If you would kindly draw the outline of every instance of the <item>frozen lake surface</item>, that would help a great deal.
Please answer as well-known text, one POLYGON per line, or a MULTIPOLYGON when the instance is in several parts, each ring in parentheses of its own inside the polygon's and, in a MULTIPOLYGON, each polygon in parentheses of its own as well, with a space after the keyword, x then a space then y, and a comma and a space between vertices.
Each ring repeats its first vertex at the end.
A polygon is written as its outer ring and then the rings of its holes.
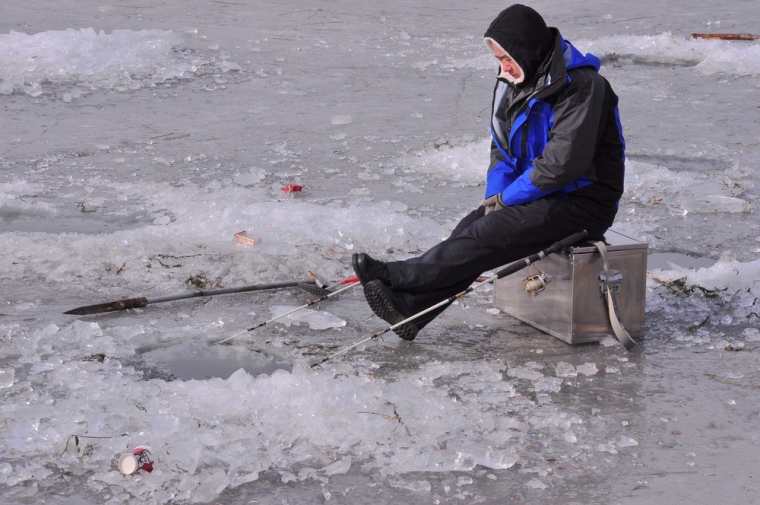
POLYGON ((380 328, 358 290, 219 347, 209 344, 311 299, 298 289, 182 301, 97 317, 63 316, 71 307, 131 296, 165 297, 204 283, 209 288, 304 279, 310 269, 333 281, 351 274, 350 255, 365 250, 387 260, 417 254, 443 237, 480 200, 488 153, 487 124, 495 69, 480 36, 504 3, 492 2, 290 2, 206 0, 139 2, 5 1, 0 27, 0 414, 0 502, 9 504, 180 503, 270 504, 297 503, 375 504, 379 503, 760 504, 756 467, 760 440, 760 221, 757 216, 760 187, 760 43, 692 40, 690 32, 757 32, 760 20, 756 2, 733 0, 718 7, 690 2, 532 2, 579 49, 597 53, 619 98, 627 145, 627 186, 614 230, 650 242, 646 338, 631 355, 612 342, 572 348, 494 310, 488 288, 455 305, 409 344, 390 335, 314 371, 307 364, 380 328), (150 446, 156 470, 127 477, 114 470, 113 456, 139 445, 150 446), (287 184, 304 185, 301 193, 283 193, 287 184), (232 240, 242 230, 255 244, 232 240))

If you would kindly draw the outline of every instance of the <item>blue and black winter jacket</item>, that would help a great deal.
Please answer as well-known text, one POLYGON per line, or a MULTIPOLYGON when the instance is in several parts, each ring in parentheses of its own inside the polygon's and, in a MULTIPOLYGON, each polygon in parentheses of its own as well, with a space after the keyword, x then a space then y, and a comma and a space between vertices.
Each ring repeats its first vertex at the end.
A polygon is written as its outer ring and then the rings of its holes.
POLYGON ((485 198, 498 195, 503 206, 524 204, 556 192, 585 196, 603 204, 616 207, 623 190, 624 162, 624 142, 617 105, 618 101, 608 82, 598 72, 601 63, 595 55, 581 53, 555 29, 555 48, 532 82, 521 86, 514 86, 498 79, 494 92, 491 120, 491 163, 487 174, 485 198))

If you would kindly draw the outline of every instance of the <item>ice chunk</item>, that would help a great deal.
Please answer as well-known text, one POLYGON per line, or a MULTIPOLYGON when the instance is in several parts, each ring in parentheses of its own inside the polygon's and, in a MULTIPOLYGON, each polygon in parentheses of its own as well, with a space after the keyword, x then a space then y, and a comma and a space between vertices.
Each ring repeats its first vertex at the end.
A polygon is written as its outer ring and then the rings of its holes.
POLYGON ((760 329, 756 328, 745 328, 743 332, 742 331, 742 336, 749 342, 760 342, 760 329))
POLYGON ((78 320, 73 323, 69 329, 70 333, 81 339, 90 340, 94 338, 103 336, 103 332, 99 324, 95 322, 87 322, 78 320))
POLYGON ((587 376, 592 376, 598 374, 598 369, 595 363, 592 362, 588 362, 581 365, 579 365, 576 369, 578 373, 587 376))
POLYGON ((724 257, 711 266, 697 269, 677 268, 669 270, 655 270, 651 272, 652 278, 663 284, 682 280, 684 292, 689 293, 691 288, 697 287, 718 295, 729 296, 739 291, 745 291, 750 294, 755 293, 754 297, 760 295, 760 259, 745 263, 741 263, 732 258, 724 257))
POLYGON ((14 384, 15 376, 15 368, 0 368, 0 389, 10 388, 14 384))
POLYGON ((551 377, 542 377, 534 382, 535 391, 538 392, 555 393, 560 391, 563 381, 561 378, 551 377))
POLYGON ((206 503, 211 501, 219 495, 229 484, 229 479, 224 469, 219 468, 206 469, 202 472, 193 476, 197 483, 192 495, 192 503, 206 503))
POLYGON ((12 465, 8 463, 0 463, 0 484, 5 484, 10 476, 11 476, 14 470, 12 465))
POLYGON ((655 35, 615 35, 592 40, 576 40, 576 46, 604 58, 627 59, 638 63, 671 64, 694 66, 704 74, 727 73, 738 75, 760 75, 760 43, 738 44, 726 41, 691 39, 666 32, 655 35))
POLYGON ((234 72, 241 71, 242 67, 236 62, 224 59, 219 63, 219 67, 222 72, 234 72))
MULTIPOLYGON (((301 324, 307 324, 311 329, 320 330, 343 327, 347 322, 326 311, 319 311, 308 309, 303 309, 286 317, 279 321, 288 326, 292 323, 301 324)), ((276 305, 271 307, 272 317, 276 317, 296 308, 296 306, 282 305, 276 305)))
POLYGON ((426 480, 409 480, 401 478, 389 478, 388 482, 393 488, 403 489, 418 493, 430 493, 432 489, 431 483, 426 480))
POLYGON ((507 372, 508 376, 520 379, 523 379, 532 381, 536 381, 544 377, 542 373, 533 369, 529 367, 510 367, 507 372))
POLYGON ((620 448, 634 447, 639 445, 638 441, 630 437, 626 436, 622 436, 618 439, 617 443, 617 447, 620 448))
POLYGON ((682 201, 681 206, 685 211, 695 213, 717 213, 721 212, 738 214, 743 213, 750 213, 752 210, 751 202, 735 197, 711 194, 702 196, 695 196, 688 201, 682 201))
POLYGON ((616 338, 610 336, 606 336, 600 341, 600 345, 604 347, 611 347, 619 345, 619 343, 616 338))
POLYGON ((352 459, 350 456, 346 456, 322 468, 322 471, 327 475, 331 475, 344 474, 348 472, 350 468, 352 463, 352 459))
POLYGON ((483 466, 494 470, 501 469, 510 469, 518 462, 518 455, 512 452, 505 452, 493 453, 492 451, 488 451, 480 463, 483 466))
MULTIPOLYGON (((170 31, 160 30, 115 30, 109 33, 88 28, 41 32, 33 34, 14 32, 0 35, 0 94, 23 93, 32 96, 38 96, 57 86, 66 86, 62 97, 69 102, 88 89, 113 89, 119 91, 126 91, 155 86, 172 80, 192 77, 204 67, 206 71, 218 61, 219 57, 189 59, 173 48, 182 45, 185 36, 170 31)), ((219 72, 239 69, 236 64, 229 62, 219 72)))
POLYGON ((335 126, 347 125, 352 123, 353 119, 351 115, 336 115, 331 118, 331 124, 335 126))
POLYGON ((555 372, 558 377, 576 377, 577 373, 576 369, 572 364, 565 362, 558 362, 555 366, 555 372))
POLYGON ((547 488, 548 486, 540 480, 536 478, 533 478, 526 483, 526 486, 532 489, 543 490, 547 488))
POLYGON ((608 443, 603 443, 597 444, 596 449, 599 452, 606 452, 612 454, 616 454, 618 453, 616 445, 614 442, 606 442, 608 443))
POLYGON ((708 175, 696 172, 686 172, 674 170, 662 165, 632 160, 628 162, 633 169, 627 179, 627 183, 624 197, 647 207, 665 207, 674 215, 684 216, 689 214, 734 213, 747 213, 752 211, 750 203, 736 196, 730 186, 727 187, 708 175))
POLYGON ((478 184, 482 182, 484 176, 483 167, 488 165, 488 157, 490 138, 480 140, 459 145, 452 145, 447 142, 436 144, 434 148, 418 152, 413 155, 403 157, 400 161, 402 165, 410 167, 417 173, 427 173, 438 176, 447 180, 459 181, 468 184, 478 184))
POLYGON ((251 168, 247 171, 239 174, 234 178, 234 182, 239 185, 244 186, 252 186, 257 184, 265 179, 267 175, 267 170, 255 168, 251 168))

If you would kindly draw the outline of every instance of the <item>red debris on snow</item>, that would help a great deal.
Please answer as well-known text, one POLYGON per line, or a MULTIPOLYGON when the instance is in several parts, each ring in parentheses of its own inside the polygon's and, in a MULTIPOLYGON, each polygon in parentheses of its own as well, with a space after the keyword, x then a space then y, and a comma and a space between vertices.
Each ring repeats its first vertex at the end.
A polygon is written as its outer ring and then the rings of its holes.
POLYGON ((153 471, 153 466, 154 462, 148 449, 143 447, 137 447, 133 449, 133 454, 137 459, 138 465, 140 469, 149 473, 153 471))
POLYGON ((283 186, 282 186, 281 190, 282 192, 287 194, 298 193, 302 192, 303 188, 303 185, 290 183, 283 186))

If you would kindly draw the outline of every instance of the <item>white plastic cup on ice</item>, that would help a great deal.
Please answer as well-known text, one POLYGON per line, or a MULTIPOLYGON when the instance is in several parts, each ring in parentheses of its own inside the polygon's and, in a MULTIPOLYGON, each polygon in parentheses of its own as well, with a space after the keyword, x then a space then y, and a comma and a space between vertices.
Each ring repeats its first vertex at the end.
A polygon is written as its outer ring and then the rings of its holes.
POLYGON ((149 449, 145 447, 137 446, 132 451, 119 454, 117 461, 117 466, 120 472, 125 476, 132 475, 141 470, 145 471, 149 473, 153 471, 153 466, 154 462, 151 456, 149 449))
POLYGON ((122 453, 119 457, 117 465, 120 472, 124 475, 132 475, 137 471, 139 467, 137 458, 131 453, 122 453))

